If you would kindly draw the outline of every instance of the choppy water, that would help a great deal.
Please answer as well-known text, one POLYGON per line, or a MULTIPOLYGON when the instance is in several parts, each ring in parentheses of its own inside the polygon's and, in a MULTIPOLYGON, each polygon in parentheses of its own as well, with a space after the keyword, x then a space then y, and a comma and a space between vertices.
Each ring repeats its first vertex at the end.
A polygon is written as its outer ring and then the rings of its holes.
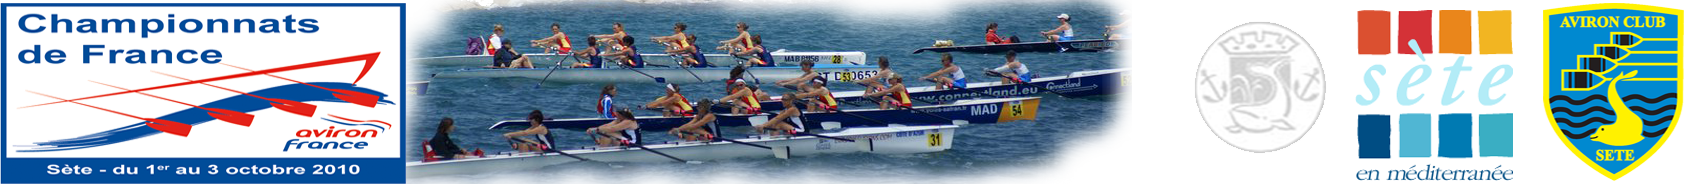
MULTIPOLYGON (((930 45, 935 39, 951 39, 963 44, 979 44, 986 22, 999 22, 1001 35, 1015 34, 1028 41, 1040 40, 1036 33, 1056 26, 1055 15, 1066 12, 1073 17, 1078 39, 1102 38, 1103 26, 1114 23, 1115 11, 1100 2, 1045 1, 1041 2, 994 2, 940 6, 934 9, 908 8, 882 11, 878 8, 848 8, 832 4, 810 3, 766 5, 736 2, 693 4, 636 4, 617 2, 539 4, 483 10, 452 10, 439 39, 415 43, 412 52, 421 57, 459 55, 467 37, 487 35, 491 25, 500 23, 507 27, 507 38, 517 43, 547 36, 550 23, 560 23, 579 48, 585 35, 610 33, 611 22, 623 22, 634 37, 666 36, 675 22, 685 22, 704 45, 735 36, 734 22, 749 22, 752 33, 762 35, 768 48, 798 51, 867 51, 870 64, 876 56, 889 56, 896 71, 906 76, 918 77, 939 68, 938 54, 910 54, 912 50, 930 45)), ((975 177, 1041 167, 1055 159, 1060 144, 1073 139, 1098 135, 1109 116, 1111 99, 1104 97, 1073 99, 1049 96, 1042 100, 1039 121, 967 126, 958 130, 952 151, 905 155, 850 154, 806 156, 789 160, 754 158, 710 161, 704 164, 646 163, 622 163, 614 164, 576 163, 549 167, 541 170, 421 179, 414 182, 483 182, 500 181, 527 182, 571 181, 592 182, 636 180, 641 176, 675 176, 648 179, 695 181, 700 178, 811 178, 844 181, 900 181, 944 177, 975 177)), ((408 160, 420 160, 418 144, 430 138, 440 117, 453 117, 458 123, 454 134, 462 147, 499 151, 508 149, 500 134, 511 130, 490 130, 485 128, 499 120, 521 119, 531 110, 540 109, 550 118, 592 117, 598 84, 548 84, 534 90, 535 79, 510 78, 506 79, 434 79, 428 95, 409 95, 408 136, 408 160)), ((1116 68, 1112 53, 1030 53, 1021 55, 1022 61, 1041 76, 1065 75, 1073 71, 1116 68)), ((661 95, 663 86, 655 84, 622 84, 615 103, 625 106, 638 105, 661 95)), ((954 54, 958 63, 969 73, 1002 64, 1002 55, 954 54)), ((718 97, 723 86, 708 83, 682 85, 686 97, 694 99, 718 97)), ((563 147, 588 145, 590 140, 577 134, 556 134, 563 147)), ((643 53, 660 53, 661 46, 646 42, 637 44, 643 53)), ((457 67, 436 67, 413 71, 415 77, 457 67)), ((661 132, 646 133, 652 142, 672 139, 661 132)), ((970 74, 969 82, 984 82, 996 79, 970 74)), ((832 89, 861 90, 861 86, 834 84, 832 89)), ((730 137, 740 137, 748 128, 729 131, 730 137)), ((789 90, 764 85, 775 94, 789 90)), ((640 110, 639 116, 657 114, 640 110)))

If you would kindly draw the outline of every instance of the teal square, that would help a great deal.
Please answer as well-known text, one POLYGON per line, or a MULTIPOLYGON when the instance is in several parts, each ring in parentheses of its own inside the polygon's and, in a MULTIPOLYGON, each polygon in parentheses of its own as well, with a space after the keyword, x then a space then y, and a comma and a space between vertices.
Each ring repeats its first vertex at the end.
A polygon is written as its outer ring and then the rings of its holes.
POLYGON ((1400 157, 1428 157, 1432 156, 1431 132, 1432 122, 1432 115, 1425 113, 1409 113, 1399 115, 1399 153, 1400 157))
POLYGON ((1479 144, 1480 150, 1479 155, 1482 157, 1494 156, 1499 157, 1513 157, 1513 115, 1509 113, 1505 114, 1485 114, 1479 115, 1479 144))

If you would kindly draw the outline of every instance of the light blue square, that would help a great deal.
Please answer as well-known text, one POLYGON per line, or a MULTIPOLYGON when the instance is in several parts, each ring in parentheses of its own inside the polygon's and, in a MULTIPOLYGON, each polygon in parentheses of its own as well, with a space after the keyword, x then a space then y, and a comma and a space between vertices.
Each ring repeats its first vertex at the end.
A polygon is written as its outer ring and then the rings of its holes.
POLYGON ((1432 114, 1422 113, 1399 114, 1399 153, 1400 157, 1428 157, 1432 156, 1431 132, 1432 122, 1432 114))
POLYGON ((1480 150, 1479 155, 1483 157, 1493 156, 1500 157, 1513 157, 1513 115, 1509 113, 1505 114, 1485 114, 1479 115, 1479 144, 1480 150))

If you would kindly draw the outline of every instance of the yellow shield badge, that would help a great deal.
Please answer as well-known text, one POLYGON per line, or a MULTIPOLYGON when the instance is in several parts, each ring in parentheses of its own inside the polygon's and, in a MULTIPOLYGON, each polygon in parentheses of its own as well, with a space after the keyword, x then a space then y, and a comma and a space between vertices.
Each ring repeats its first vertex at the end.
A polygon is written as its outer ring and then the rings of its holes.
POLYGON ((1598 172, 1614 180, 1622 177, 1650 158, 1659 149, 1676 125, 1681 108, 1682 90, 1682 10, 1634 4, 1609 3, 1577 6, 1545 10, 1544 15, 1545 60, 1544 90, 1550 124, 1561 139, 1574 154, 1598 172))

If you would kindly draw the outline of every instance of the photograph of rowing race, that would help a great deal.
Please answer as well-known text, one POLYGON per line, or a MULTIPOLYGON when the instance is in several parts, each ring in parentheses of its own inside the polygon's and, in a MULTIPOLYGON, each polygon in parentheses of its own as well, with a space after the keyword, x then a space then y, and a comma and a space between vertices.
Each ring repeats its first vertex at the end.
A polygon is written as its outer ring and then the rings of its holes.
POLYGON ((1098 128, 1114 123, 1115 101, 1129 83, 1127 72, 1115 59, 1123 13, 1097 1, 958 1, 887 3, 823 1, 755 1, 603 1, 475 2, 471 7, 442 11, 439 26, 410 46, 406 164, 409 183, 574 183, 640 181, 680 182, 799 181, 839 183, 947 181, 993 175, 1020 175, 1024 169, 1047 167, 1070 140, 1099 135, 1098 128))

